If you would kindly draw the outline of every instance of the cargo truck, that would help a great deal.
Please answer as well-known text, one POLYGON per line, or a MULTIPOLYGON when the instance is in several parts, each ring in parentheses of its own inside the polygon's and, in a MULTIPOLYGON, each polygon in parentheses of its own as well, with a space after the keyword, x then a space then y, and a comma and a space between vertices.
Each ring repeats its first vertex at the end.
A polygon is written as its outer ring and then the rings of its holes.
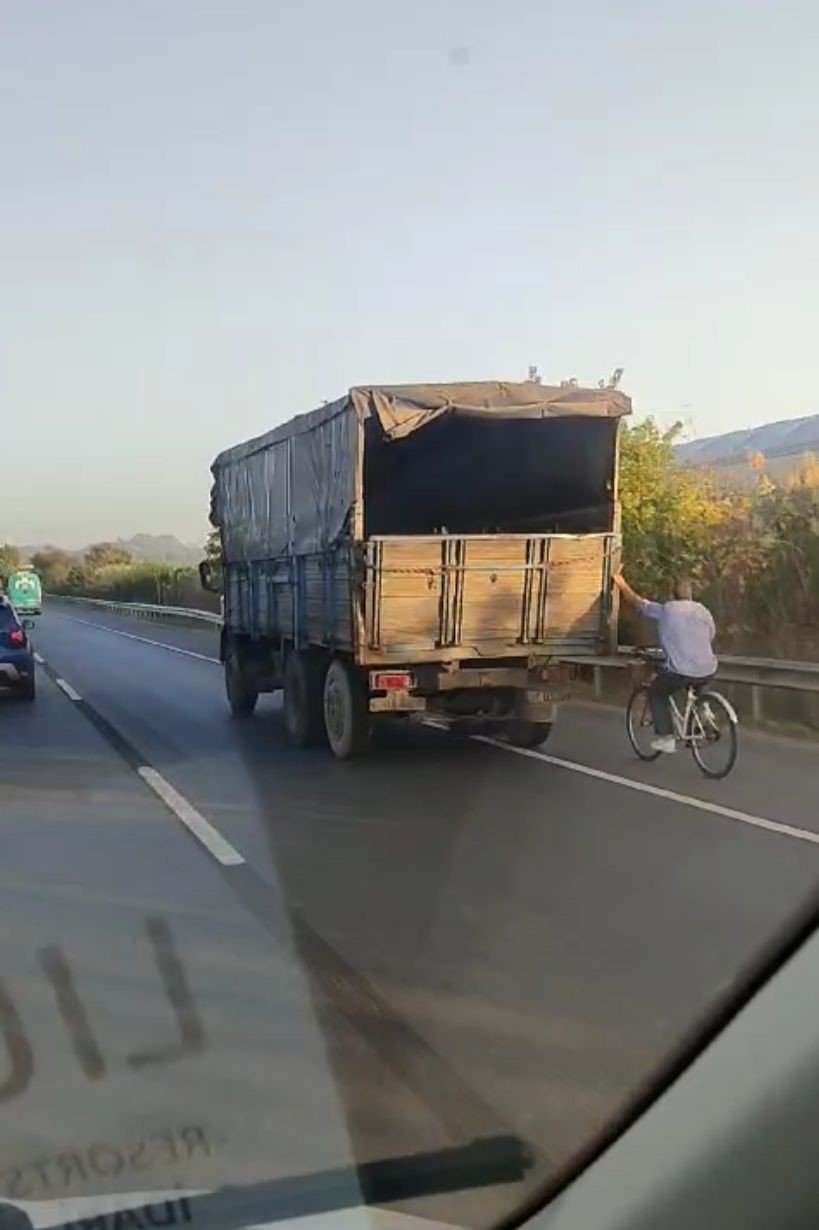
MULTIPOLYGON (((611 576, 619 560, 618 429, 630 400, 616 389, 522 383, 474 383, 355 387, 341 398, 221 453, 212 465, 211 521, 221 534, 223 610, 221 649, 229 705, 236 715, 252 714, 260 693, 282 689, 285 732, 296 746, 326 741, 337 758, 348 758, 367 749, 375 723, 405 719, 497 735, 519 746, 534 747, 549 735, 558 701, 570 692, 573 661, 611 650, 618 615, 611 576)), ((214 588, 214 569, 202 563, 202 584, 214 588)))

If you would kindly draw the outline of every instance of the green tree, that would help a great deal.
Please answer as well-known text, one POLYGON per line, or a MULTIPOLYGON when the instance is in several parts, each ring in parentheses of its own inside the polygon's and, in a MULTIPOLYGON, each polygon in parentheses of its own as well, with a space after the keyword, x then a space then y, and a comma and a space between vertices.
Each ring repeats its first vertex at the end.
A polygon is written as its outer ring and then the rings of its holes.
POLYGON ((108 566, 129 564, 133 561, 130 552, 119 544, 110 542, 103 542, 92 545, 85 553, 84 561, 89 571, 97 571, 108 566))
POLYGON ((205 545, 205 559, 210 566, 211 572, 211 584, 217 592, 222 590, 224 585, 223 559, 221 533, 219 529, 213 529, 208 534, 205 545))
POLYGON ((21 562, 20 554, 18 548, 9 542, 4 543, 0 543, 0 579, 4 584, 7 580, 9 575, 18 568, 21 562))
POLYGON ((80 563, 74 563, 68 571, 65 582, 65 587, 79 594, 83 593, 87 590, 89 583, 88 577, 86 571, 80 563))
POLYGON ((76 558, 68 552, 57 548, 47 547, 42 550, 33 554, 31 563, 40 576, 45 589, 58 590, 66 584, 69 571, 76 563, 76 558))
POLYGON ((215 567, 221 567, 222 561, 222 554, 221 533, 219 529, 215 528, 208 532, 205 544, 205 559, 215 567))
POLYGON ((620 495, 622 507, 623 568, 637 590, 661 599, 668 595, 675 577, 685 573, 702 582, 706 578, 710 539, 729 513, 726 498, 718 493, 708 479, 682 468, 675 462, 673 448, 681 429, 679 424, 665 431, 649 418, 623 430, 621 445, 620 474, 620 495))
MULTIPOLYGON (((661 431, 651 419, 624 431, 621 459, 621 495, 623 507, 624 570, 641 593, 665 597, 675 574, 689 573, 698 584, 699 592, 714 612, 724 648, 729 643, 743 651, 789 653, 819 624, 819 463, 808 453, 796 473, 784 483, 773 482, 760 455, 749 458, 749 466, 759 474, 753 486, 721 491, 708 473, 677 466, 672 450, 679 430, 661 431)), ((633 630, 626 627, 623 639, 633 630)))

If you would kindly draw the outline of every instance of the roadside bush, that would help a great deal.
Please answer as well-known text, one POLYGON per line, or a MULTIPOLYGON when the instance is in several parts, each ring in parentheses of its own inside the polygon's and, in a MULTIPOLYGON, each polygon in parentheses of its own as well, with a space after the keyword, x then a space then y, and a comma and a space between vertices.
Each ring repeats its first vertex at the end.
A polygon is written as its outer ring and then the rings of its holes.
MULTIPOLYGON (((650 597, 667 598, 675 575, 689 574, 717 620, 722 650, 808 658, 819 658, 819 464, 809 455, 796 475, 787 483, 775 484, 762 473, 750 490, 728 491, 719 488, 710 473, 683 469, 674 462, 673 446, 680 428, 662 431, 650 418, 624 431, 621 461, 620 487, 623 513, 623 568, 637 590, 650 597)), ((624 615, 623 640, 629 640, 637 631, 624 615)), ((760 472, 759 458, 750 457, 749 467, 760 472)))
POLYGON ((215 606, 201 589, 197 569, 190 567, 179 567, 139 562, 106 565, 94 571, 81 566, 72 569, 64 583, 55 587, 54 592, 72 595, 126 602, 138 602, 174 606, 184 606, 205 609, 215 606))

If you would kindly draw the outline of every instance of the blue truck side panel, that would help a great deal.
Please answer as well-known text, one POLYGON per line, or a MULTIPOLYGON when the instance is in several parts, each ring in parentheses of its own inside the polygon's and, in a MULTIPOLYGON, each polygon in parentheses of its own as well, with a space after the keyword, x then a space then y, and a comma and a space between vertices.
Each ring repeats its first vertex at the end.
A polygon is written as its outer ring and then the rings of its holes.
POLYGON ((225 627, 229 633, 246 636, 252 639, 285 640, 298 646, 317 644, 347 648, 352 645, 352 608, 350 550, 347 544, 322 554, 294 555, 277 559, 225 564, 225 627))

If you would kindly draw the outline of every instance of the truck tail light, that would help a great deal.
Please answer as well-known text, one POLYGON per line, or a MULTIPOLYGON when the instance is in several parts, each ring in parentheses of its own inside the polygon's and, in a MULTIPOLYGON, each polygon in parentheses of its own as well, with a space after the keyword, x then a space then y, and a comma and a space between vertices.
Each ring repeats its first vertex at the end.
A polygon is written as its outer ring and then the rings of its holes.
POLYGON ((403 671, 382 671, 371 673, 370 680, 371 691, 387 691, 410 690, 414 685, 414 678, 411 672, 403 671))

